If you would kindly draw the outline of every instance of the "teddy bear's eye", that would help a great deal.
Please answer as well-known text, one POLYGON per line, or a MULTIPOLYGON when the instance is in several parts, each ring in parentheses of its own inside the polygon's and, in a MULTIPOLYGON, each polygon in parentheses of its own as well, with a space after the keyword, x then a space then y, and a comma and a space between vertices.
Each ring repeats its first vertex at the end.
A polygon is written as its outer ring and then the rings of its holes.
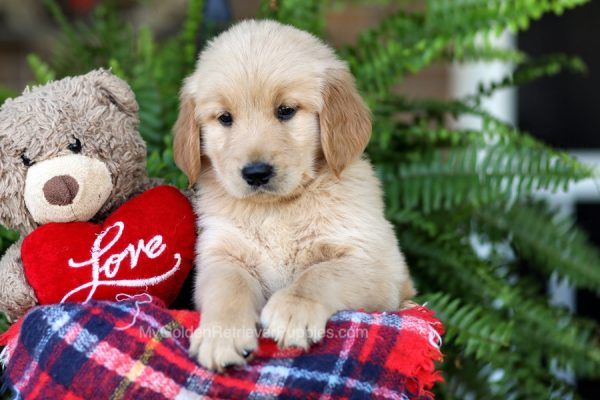
POLYGON ((82 148, 82 144, 80 140, 78 138, 74 138, 75 140, 75 142, 68 145, 68 149, 74 153, 80 153, 82 148))
POLYGON ((24 154, 22 154, 21 157, 21 159, 23 163, 26 167, 29 167, 35 164, 35 161, 33 161, 24 154))

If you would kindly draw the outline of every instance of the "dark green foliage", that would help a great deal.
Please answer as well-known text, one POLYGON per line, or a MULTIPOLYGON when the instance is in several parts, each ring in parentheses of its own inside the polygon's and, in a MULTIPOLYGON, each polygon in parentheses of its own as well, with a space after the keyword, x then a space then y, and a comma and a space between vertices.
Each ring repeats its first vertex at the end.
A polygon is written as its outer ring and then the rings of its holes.
POLYGON ((14 241, 18 239, 18 234, 1 226, 0 227, 0 254, 3 254, 6 250, 14 241))
POLYGON ((156 40, 151 30, 144 26, 135 31, 126 20, 118 15, 115 1, 105 1, 95 9, 91 24, 76 23, 71 25, 67 20, 54 0, 44 0, 61 27, 63 38, 53 58, 47 65, 34 56, 30 56, 29 61, 39 83, 45 83, 49 77, 59 77, 83 73, 98 67, 111 68, 114 73, 129 82, 136 95, 140 108, 140 132, 148 144, 149 156, 148 166, 151 176, 159 176, 172 183, 182 186, 186 185, 185 179, 178 169, 174 166, 171 148, 172 140, 168 134, 176 119, 179 93, 183 78, 192 71, 198 51, 199 33, 203 18, 204 0, 193 0, 189 2, 187 15, 180 34, 163 41, 156 40))
POLYGON ((9 324, 4 315, 0 315, 0 332, 3 332, 7 330, 9 326, 9 324))
MULTIPOLYGON (((18 239, 18 233, 8 230, 1 226, 0 227, 0 255, 4 253, 12 243, 18 239)), ((4 315, 0 312, 0 333, 4 332, 9 326, 7 321, 4 315)))
MULTIPOLYGON (((356 45, 339 49, 339 54, 347 60, 374 115, 374 136, 367 150, 384 184, 388 217, 395 226, 420 291, 420 300, 436 310, 446 326, 444 371, 447 381, 437 388, 439 398, 460 399, 470 396, 483 399, 562 398, 575 394, 576 388, 553 373, 554 368, 562 368, 584 377, 600 376, 600 349, 597 323, 572 316, 567 310, 548 304, 545 283, 552 274, 569 279, 575 286, 600 291, 600 253, 570 219, 560 216, 541 201, 532 199, 541 190, 551 193, 564 190, 573 182, 595 178, 595 172, 565 153, 557 151, 481 109, 480 100, 498 90, 564 71, 586 72, 580 59, 560 54, 534 59, 519 51, 495 47, 489 39, 506 29, 521 30, 545 13, 559 13, 586 0, 429 0, 422 11, 411 11, 411 0, 380 0, 380 4, 394 4, 396 11, 376 26, 362 33, 356 45), (493 84, 483 85, 467 98, 449 100, 413 99, 397 95, 394 88, 404 77, 438 62, 507 61, 516 65, 513 73, 493 84), (480 129, 460 129, 453 122, 463 115, 479 119, 480 129), (534 272, 522 270, 525 261, 534 272)), ((191 0, 180 35, 159 42, 147 28, 131 29, 108 1, 97 8, 91 24, 69 23, 52 0, 45 0, 63 30, 63 38, 54 58, 47 63, 32 55, 28 60, 38 82, 106 66, 131 83, 140 104, 141 132, 149 146, 148 172, 184 186, 185 180, 173 164, 170 130, 177 115, 178 93, 183 78, 192 71, 198 44, 208 40, 198 34, 212 30, 201 26, 203 1, 191 0)), ((327 10, 365 1, 263 0, 258 15, 290 23, 322 37, 327 10)), ((0 230, 0 252, 16 237, 0 230)), ((0 91, 0 101, 14 93, 0 91)))
POLYGON ((478 93, 467 99, 476 102, 482 97, 493 95, 497 90, 504 88, 522 85, 537 79, 547 76, 553 76, 565 70, 577 73, 586 73, 586 67, 582 60, 576 57, 568 57, 564 55, 554 55, 535 60, 530 60, 526 58, 516 61, 520 64, 514 72, 500 81, 487 85, 480 84, 478 93))
POLYGON ((259 12, 259 17, 277 20, 284 23, 293 25, 299 28, 310 32, 318 36, 322 35, 324 31, 325 21, 325 12, 327 2, 320 0, 290 1, 269 0, 267 1, 262 1, 259 12))
POLYGON ((0 87, 0 105, 2 102, 3 104, 5 100, 9 98, 12 98, 18 95, 19 94, 12 90, 6 88, 0 87))
POLYGON ((533 202, 529 204, 523 204, 519 203, 507 209, 479 209, 475 217, 482 223, 483 227, 490 227, 512 233, 515 251, 524 259, 530 262, 530 265, 550 274, 554 272, 571 280, 580 287, 589 289, 600 293, 600 253, 595 247, 591 246, 585 235, 575 227, 571 218, 559 215, 548 208, 546 204, 539 202, 533 202), (497 218, 500 214, 504 218, 497 218))

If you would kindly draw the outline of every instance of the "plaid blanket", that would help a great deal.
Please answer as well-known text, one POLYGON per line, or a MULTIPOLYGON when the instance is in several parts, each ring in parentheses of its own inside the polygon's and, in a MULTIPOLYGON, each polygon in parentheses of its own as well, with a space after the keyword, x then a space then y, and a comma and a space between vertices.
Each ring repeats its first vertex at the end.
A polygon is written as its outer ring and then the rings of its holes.
POLYGON ((246 367, 230 370, 224 374, 215 374, 201 367, 187 355, 190 334, 199 322, 199 313, 168 310, 154 301, 133 299, 121 302, 103 302, 91 301, 85 304, 70 303, 35 308, 22 320, 20 330, 7 347, 8 365, 4 378, 4 387, 17 399, 192 399, 198 398, 249 399, 283 398, 292 399, 432 399, 432 394, 427 390, 442 377, 435 370, 434 361, 442 359, 439 349, 442 326, 427 308, 417 307, 394 313, 339 312, 330 319, 325 340, 305 352, 298 350, 279 350, 274 342, 262 338, 256 356, 246 367))

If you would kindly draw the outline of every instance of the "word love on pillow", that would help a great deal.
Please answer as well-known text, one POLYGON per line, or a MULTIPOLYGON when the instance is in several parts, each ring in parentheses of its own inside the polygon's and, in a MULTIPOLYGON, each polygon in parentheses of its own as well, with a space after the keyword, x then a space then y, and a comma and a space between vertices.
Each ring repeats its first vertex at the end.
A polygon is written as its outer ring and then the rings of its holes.
POLYGON ((86 222, 60 223, 51 223, 41 226, 25 238, 22 247, 22 257, 26 279, 34 290, 40 304, 50 304, 62 302, 84 302, 91 299, 100 300, 115 300, 118 294, 133 295, 147 293, 162 300, 168 305, 174 301, 192 266, 196 235, 195 218, 191 204, 177 189, 167 186, 161 186, 145 192, 124 204, 100 225, 86 222))

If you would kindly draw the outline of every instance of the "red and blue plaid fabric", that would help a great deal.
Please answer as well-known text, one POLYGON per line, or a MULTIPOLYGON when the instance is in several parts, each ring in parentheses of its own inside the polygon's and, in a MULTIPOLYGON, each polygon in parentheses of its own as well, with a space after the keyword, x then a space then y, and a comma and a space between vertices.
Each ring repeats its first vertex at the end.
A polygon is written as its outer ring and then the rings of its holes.
POLYGON ((427 308, 419 307, 393 313, 339 312, 331 318, 324 341, 305 352, 298 350, 280 351, 273 341, 261 340, 259 351, 246 367, 216 374, 204 369, 188 356, 189 335, 198 324, 200 316, 196 312, 168 310, 150 301, 101 302, 91 301, 86 304, 69 303, 35 308, 22 320, 19 335, 12 339, 7 349, 9 360, 4 379, 4 386, 17 399, 191 399, 197 398, 248 399, 432 399, 429 389, 441 378, 433 362, 441 359, 439 348, 442 325, 427 308))

